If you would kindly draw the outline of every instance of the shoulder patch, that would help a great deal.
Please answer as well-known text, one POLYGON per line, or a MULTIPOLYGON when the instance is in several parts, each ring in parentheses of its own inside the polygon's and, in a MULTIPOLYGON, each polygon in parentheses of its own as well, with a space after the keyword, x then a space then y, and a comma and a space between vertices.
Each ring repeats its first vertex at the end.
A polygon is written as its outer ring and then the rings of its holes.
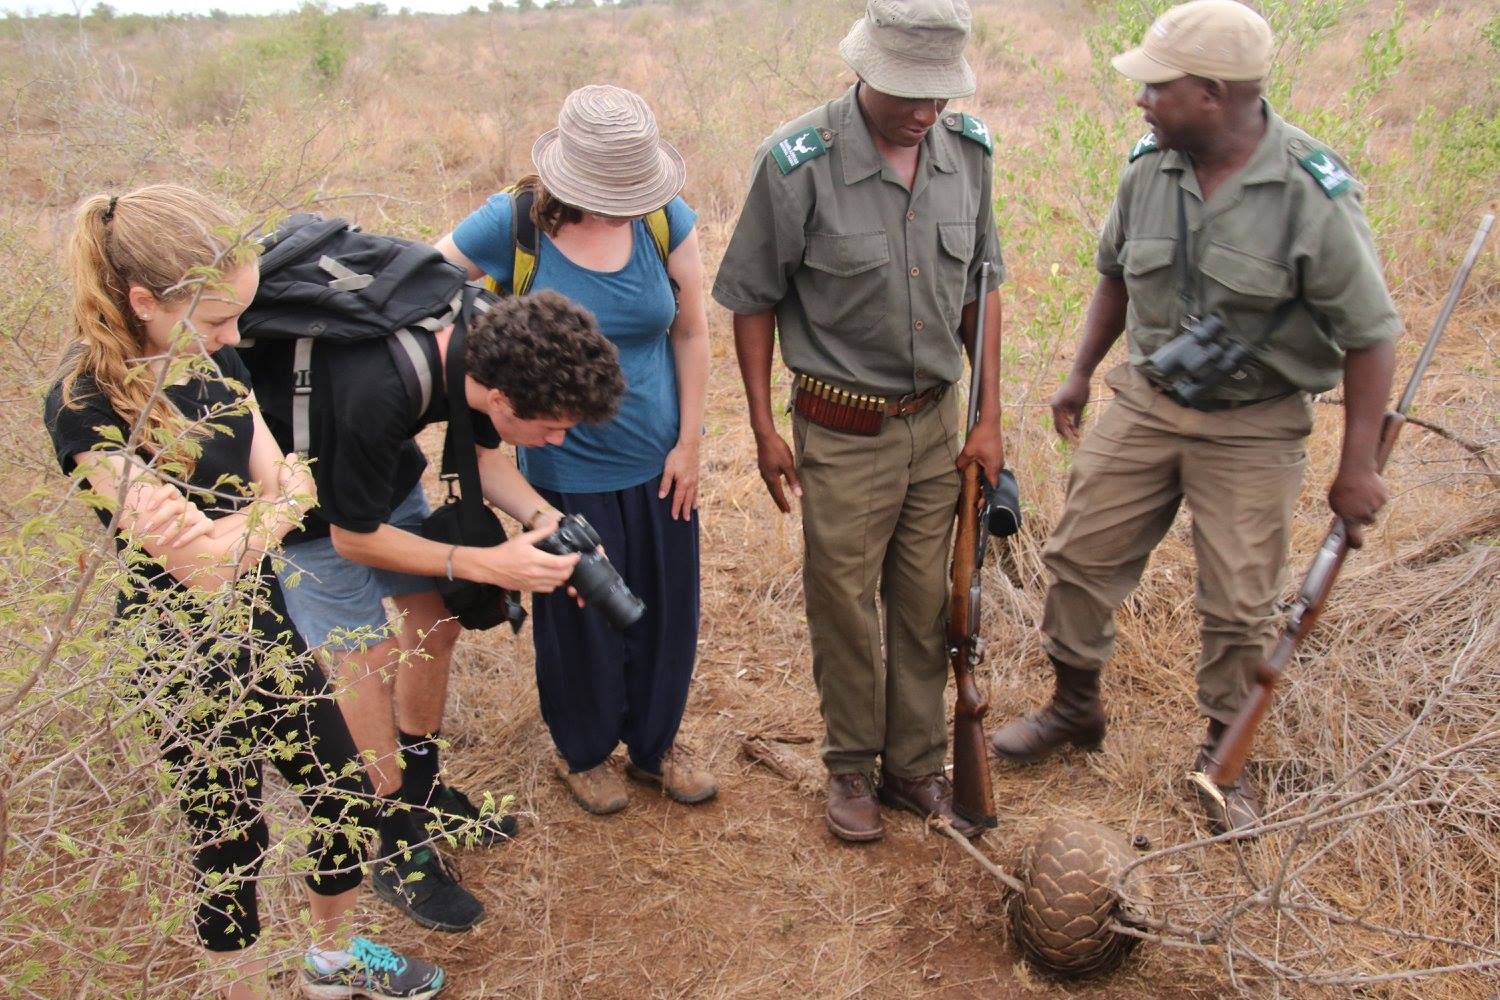
POLYGON ((829 130, 810 126, 771 144, 771 152, 781 173, 785 175, 803 164, 826 154, 833 138, 833 133, 829 130))
POLYGON ((1156 151, 1160 148, 1153 132, 1148 132, 1137 141, 1129 155, 1128 162, 1132 163, 1146 154, 1156 151))
POLYGON ((1354 185, 1354 179, 1342 163, 1326 150, 1298 148, 1293 150, 1298 162, 1317 182, 1327 197, 1333 199, 1345 194, 1354 185))
POLYGON ((967 113, 956 113, 943 116, 943 124, 951 131, 982 146, 988 152, 993 153, 993 141, 991 133, 983 121, 967 113))

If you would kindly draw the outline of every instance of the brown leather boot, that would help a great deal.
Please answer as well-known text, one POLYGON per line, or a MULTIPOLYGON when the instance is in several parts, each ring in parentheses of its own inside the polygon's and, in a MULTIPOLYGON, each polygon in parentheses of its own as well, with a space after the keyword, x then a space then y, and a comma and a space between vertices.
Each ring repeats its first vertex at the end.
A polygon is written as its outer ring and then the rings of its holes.
MULTIPOLYGON (((1238 782, 1228 786, 1216 785, 1206 774, 1215 762, 1213 754, 1227 726, 1217 721, 1210 721, 1206 735, 1195 758, 1192 785, 1195 794, 1209 822, 1210 829, 1214 835, 1221 835, 1230 831, 1249 831, 1260 823, 1262 809, 1260 793, 1248 776, 1242 772, 1238 782)), ((1242 839, 1254 839, 1258 834, 1244 833, 1242 839)))
POLYGON ((852 842, 878 841, 883 835, 883 827, 876 795, 869 776, 862 773, 847 774, 830 774, 827 784, 827 806, 826 821, 829 828, 840 839, 852 842))
POLYGON ((1068 743, 1089 751, 1099 749, 1105 734, 1106 723, 1099 695, 1099 671, 1068 667, 1054 660, 1055 693, 1047 706, 1000 729, 990 740, 990 747, 997 756, 1016 762, 1029 763, 1042 760, 1068 743))
POLYGON ((951 781, 946 774, 941 772, 913 778, 902 778, 883 771, 878 795, 880 802, 890 807, 906 810, 924 817, 940 815, 958 832, 971 840, 983 833, 984 828, 960 817, 952 808, 953 792, 951 781))

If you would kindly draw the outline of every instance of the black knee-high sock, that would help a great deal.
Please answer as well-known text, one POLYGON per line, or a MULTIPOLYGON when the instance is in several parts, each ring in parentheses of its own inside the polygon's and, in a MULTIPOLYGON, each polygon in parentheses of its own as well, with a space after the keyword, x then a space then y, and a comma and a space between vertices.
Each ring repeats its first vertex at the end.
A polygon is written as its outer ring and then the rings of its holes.
POLYGON ((402 769, 402 786, 401 797, 409 806, 422 807, 429 804, 435 790, 440 767, 437 731, 421 735, 412 735, 398 729, 402 769))

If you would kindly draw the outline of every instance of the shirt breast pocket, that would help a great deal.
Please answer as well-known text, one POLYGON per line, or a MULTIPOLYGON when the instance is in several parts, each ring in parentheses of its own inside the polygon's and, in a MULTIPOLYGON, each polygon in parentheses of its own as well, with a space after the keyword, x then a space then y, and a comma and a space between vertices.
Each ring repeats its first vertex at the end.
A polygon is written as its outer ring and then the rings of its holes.
POLYGON ((1120 255, 1129 301, 1128 305, 1135 330, 1163 331, 1173 323, 1173 308, 1177 293, 1173 285, 1173 263, 1176 244, 1175 239, 1153 237, 1132 239, 1125 242, 1120 255))
POLYGON ((970 264, 974 254, 975 224, 971 221, 938 223, 939 245, 942 251, 935 260, 935 279, 940 307, 946 320, 945 329, 953 330, 957 329, 967 283, 970 264))
MULTIPOLYGON (((1227 321, 1234 312, 1267 313, 1289 296, 1292 288, 1292 276, 1290 268, 1280 262, 1239 250, 1214 241, 1204 249, 1200 269, 1215 287, 1204 289, 1211 306, 1222 301, 1227 321)), ((1254 336, 1258 331, 1236 330, 1242 336, 1254 336)))
POLYGON ((805 310, 812 326, 826 330, 862 333, 878 322, 886 307, 886 275, 882 269, 891 259, 887 234, 883 231, 856 234, 807 233, 803 261, 808 271, 802 297, 805 310))

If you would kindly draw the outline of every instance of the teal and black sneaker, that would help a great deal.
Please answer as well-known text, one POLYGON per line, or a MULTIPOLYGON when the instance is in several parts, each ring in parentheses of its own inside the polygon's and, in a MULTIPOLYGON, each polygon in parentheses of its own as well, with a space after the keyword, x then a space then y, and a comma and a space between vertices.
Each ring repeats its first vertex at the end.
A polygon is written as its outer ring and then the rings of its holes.
POLYGON ((378 859, 372 866, 372 887, 377 895, 397 908, 423 927, 448 932, 466 931, 484 917, 484 905, 459 884, 449 867, 431 846, 424 845, 386 858, 378 859))
POLYGON ((460 844, 467 845, 472 841, 475 846, 488 847, 503 843, 515 837, 520 826, 514 814, 484 813, 462 792, 446 784, 438 784, 432 795, 428 811, 430 818, 424 823, 432 833, 454 836, 460 844))
POLYGON ((390 948, 361 937, 354 937, 348 950, 352 960, 343 967, 326 974, 319 971, 310 958, 304 960, 300 981, 303 996, 312 1000, 341 1000, 345 998, 366 997, 372 1000, 426 1000, 436 995, 443 987, 445 980, 443 970, 434 964, 401 956, 390 948))

